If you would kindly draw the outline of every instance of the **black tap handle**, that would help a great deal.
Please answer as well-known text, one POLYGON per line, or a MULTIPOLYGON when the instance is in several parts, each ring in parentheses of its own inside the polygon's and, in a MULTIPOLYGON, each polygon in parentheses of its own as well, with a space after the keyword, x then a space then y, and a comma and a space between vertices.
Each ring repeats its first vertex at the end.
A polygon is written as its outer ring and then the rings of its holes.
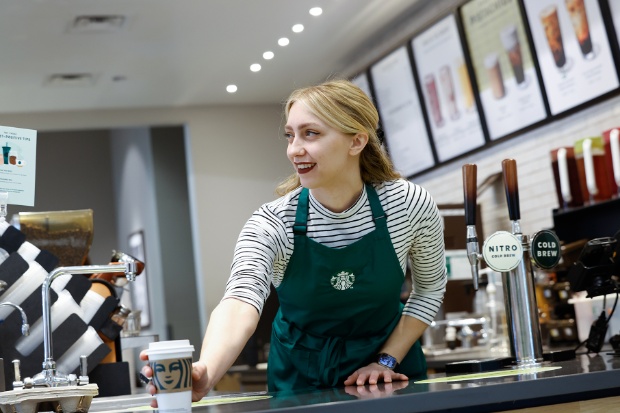
POLYGON ((520 220, 520 210, 517 171, 516 161, 513 159, 506 159, 502 161, 502 166, 505 190, 510 219, 512 221, 520 220))
POLYGON ((463 184, 465 217, 466 225, 476 225, 477 186, 477 164, 467 164, 462 166, 463 184))

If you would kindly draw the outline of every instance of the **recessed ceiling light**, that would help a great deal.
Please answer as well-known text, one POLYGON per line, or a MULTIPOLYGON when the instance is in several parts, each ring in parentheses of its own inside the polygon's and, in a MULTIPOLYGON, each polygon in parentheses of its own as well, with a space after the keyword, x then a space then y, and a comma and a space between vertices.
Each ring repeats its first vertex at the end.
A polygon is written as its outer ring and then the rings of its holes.
POLYGON ((310 9, 309 12, 312 16, 319 16, 321 15, 323 11, 322 8, 318 7, 314 7, 310 9))
POLYGON ((296 33, 299 33, 303 31, 304 30, 304 26, 301 24, 296 24, 292 27, 292 31, 296 33))
POLYGON ((274 53, 270 51, 267 51, 263 53, 263 58, 266 60, 270 60, 274 58, 274 53))
POLYGON ((261 70, 261 65, 257 63, 250 65, 250 70, 253 72, 257 72, 261 70))
POLYGON ((237 90, 238 89, 236 85, 232 84, 231 84, 226 87, 226 91, 229 93, 235 93, 237 90))
POLYGON ((289 43, 289 39, 285 37, 278 39, 278 44, 281 46, 287 46, 289 43))
POLYGON ((70 73, 68 74, 54 74, 49 76, 46 81, 47 85, 52 86, 59 86, 63 87, 67 86, 72 87, 89 86, 93 86, 96 80, 94 75, 89 73, 70 73))
POLYGON ((82 15, 74 18, 71 28, 72 31, 89 32, 105 32, 116 31, 122 29, 125 23, 125 16, 119 15, 82 15))

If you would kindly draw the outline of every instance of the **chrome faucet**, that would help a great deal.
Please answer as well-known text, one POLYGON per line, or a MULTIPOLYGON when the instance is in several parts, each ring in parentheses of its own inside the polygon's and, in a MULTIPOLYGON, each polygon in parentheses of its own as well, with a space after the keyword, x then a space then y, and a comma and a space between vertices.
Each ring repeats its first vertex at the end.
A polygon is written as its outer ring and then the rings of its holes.
POLYGON ((128 281, 135 281, 135 278, 139 273, 137 260, 128 260, 121 263, 116 263, 105 265, 74 266, 57 268, 48 274, 42 285, 42 305, 44 353, 43 370, 33 377, 34 386, 39 387, 54 387, 71 385, 76 382, 74 375, 66 375, 57 371, 56 367, 56 363, 53 358, 52 339, 50 293, 50 288, 53 281, 59 276, 65 274, 69 274, 73 275, 82 274, 124 272, 128 281))
POLYGON ((30 330, 28 322, 27 317, 23 309, 18 305, 11 302, 2 302, 1 304, 0 302, 0 307, 4 306, 8 306, 12 307, 17 310, 20 311, 22 319, 22 325, 21 329, 22 335, 27 336, 29 335, 30 330))

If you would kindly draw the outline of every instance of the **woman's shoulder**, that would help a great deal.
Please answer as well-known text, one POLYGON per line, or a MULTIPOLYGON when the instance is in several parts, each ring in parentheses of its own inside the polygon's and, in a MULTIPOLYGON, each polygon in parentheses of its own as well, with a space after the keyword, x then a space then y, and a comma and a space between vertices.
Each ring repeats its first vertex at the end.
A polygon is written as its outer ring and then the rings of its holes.
POLYGON ((373 186, 381 198, 386 198, 390 199, 399 198, 412 199, 427 198, 431 198, 427 190, 421 186, 403 178, 381 182, 377 184, 373 184, 373 186))

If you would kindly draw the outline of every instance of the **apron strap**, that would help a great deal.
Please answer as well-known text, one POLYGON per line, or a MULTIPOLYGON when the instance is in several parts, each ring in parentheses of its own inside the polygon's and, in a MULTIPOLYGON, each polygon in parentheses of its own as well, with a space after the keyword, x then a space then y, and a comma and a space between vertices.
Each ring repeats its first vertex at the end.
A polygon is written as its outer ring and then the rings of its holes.
POLYGON ((296 216, 295 223, 293 227, 293 231, 295 235, 306 235, 307 229, 307 219, 309 207, 309 190, 303 187, 298 199, 298 203, 296 211, 296 216))
POLYGON ((370 206, 372 211, 373 219, 377 228, 387 228, 386 220, 387 222, 387 216, 384 211, 382 207, 378 196, 373 186, 369 184, 365 184, 366 188, 367 196, 369 200, 370 206))
MULTIPOLYGON (((307 221, 309 206, 309 191, 307 188, 303 188, 299 195, 296 213, 295 223, 293 227, 293 231, 295 235, 306 235, 307 231, 307 221)), ((387 216, 382 207, 378 196, 375 189, 369 184, 365 184, 366 191, 376 228, 380 228, 383 229, 387 227, 387 216)))

